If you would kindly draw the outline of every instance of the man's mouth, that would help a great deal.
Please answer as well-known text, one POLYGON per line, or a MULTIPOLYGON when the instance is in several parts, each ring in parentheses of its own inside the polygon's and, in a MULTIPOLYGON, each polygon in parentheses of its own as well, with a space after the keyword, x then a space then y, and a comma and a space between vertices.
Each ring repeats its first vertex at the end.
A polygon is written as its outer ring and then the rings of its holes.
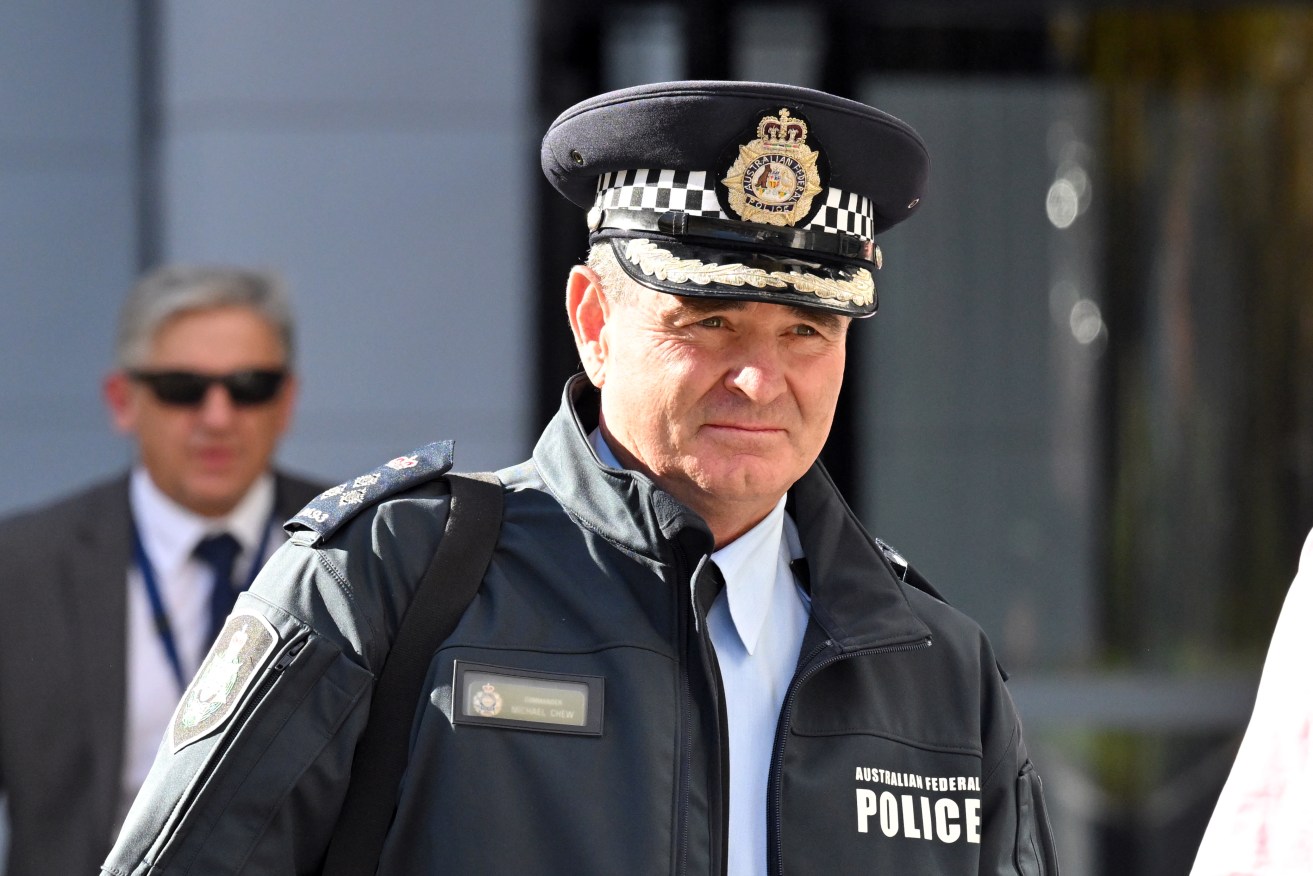
POLYGON ((224 447, 207 447, 196 450, 194 455, 204 468, 219 468, 229 466, 237 455, 235 449, 224 447))

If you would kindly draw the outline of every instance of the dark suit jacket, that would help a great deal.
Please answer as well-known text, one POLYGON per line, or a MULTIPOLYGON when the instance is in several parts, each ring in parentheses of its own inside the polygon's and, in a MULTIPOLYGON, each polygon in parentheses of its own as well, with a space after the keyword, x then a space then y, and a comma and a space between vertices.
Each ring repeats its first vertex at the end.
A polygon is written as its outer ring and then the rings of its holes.
MULTIPOLYGON (((0 522, 0 791, 7 792, 11 828, 7 876, 96 874, 111 845, 121 780, 126 688, 126 573, 132 557, 127 476, 121 476, 50 505, 0 522)), ((275 509, 280 518, 290 518, 324 487, 280 475, 276 479, 275 509)))

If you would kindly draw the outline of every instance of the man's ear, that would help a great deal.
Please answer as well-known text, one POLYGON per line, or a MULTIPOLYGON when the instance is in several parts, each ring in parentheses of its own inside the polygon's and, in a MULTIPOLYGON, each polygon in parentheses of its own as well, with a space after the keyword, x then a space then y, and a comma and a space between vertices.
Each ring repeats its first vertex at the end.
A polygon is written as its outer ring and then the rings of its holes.
POLYGON ((567 284, 567 312, 581 362, 591 382, 598 388, 603 386, 608 349, 605 327, 610 314, 610 303, 603 291, 600 278, 591 268, 577 264, 571 271, 567 284))
POLYGON ((122 370, 114 370, 106 376, 102 385, 103 394, 114 428, 122 434, 132 434, 135 430, 136 418, 136 401, 130 379, 122 370))

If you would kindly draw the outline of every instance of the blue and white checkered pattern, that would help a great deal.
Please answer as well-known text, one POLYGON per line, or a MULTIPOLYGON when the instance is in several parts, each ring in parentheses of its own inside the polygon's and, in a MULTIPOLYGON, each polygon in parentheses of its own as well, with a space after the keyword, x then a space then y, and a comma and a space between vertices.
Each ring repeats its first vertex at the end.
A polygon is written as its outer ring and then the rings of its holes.
POLYGON ((599 179, 597 206, 603 209, 639 209, 661 211, 680 210, 693 215, 726 219, 730 218, 721 210, 713 185, 708 185, 706 172, 638 169, 621 171, 605 174, 599 179))
POLYGON ((806 227, 813 230, 854 235, 865 241, 873 240, 873 225, 871 204, 869 198, 852 193, 847 193, 835 188, 829 188, 824 191, 824 203, 806 227))
MULTIPOLYGON (((642 169, 606 173, 599 178, 596 209, 634 209, 660 211, 680 210, 693 215, 729 219, 719 203, 713 181, 709 183, 706 172, 642 169)), ((830 187, 823 192, 823 204, 805 227, 815 231, 853 235, 868 242, 873 239, 871 205, 869 198, 830 187)))

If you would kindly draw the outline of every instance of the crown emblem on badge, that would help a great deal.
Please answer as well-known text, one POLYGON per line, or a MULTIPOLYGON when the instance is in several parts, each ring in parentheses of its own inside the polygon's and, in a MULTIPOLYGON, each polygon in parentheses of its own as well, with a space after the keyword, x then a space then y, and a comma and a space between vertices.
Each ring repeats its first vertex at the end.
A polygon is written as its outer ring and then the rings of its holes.
POLYGON ((472 710, 477 714, 484 717, 494 717, 501 713, 503 700, 492 683, 484 683, 480 691, 473 693, 471 701, 472 710))
POLYGON ((804 120, 793 116, 786 107, 776 115, 767 115, 758 122, 755 139, 739 148, 739 154, 722 181, 727 187, 730 208, 743 220, 774 225, 794 225, 809 213, 813 198, 822 191, 817 161, 820 154, 806 145, 808 126, 804 120))

